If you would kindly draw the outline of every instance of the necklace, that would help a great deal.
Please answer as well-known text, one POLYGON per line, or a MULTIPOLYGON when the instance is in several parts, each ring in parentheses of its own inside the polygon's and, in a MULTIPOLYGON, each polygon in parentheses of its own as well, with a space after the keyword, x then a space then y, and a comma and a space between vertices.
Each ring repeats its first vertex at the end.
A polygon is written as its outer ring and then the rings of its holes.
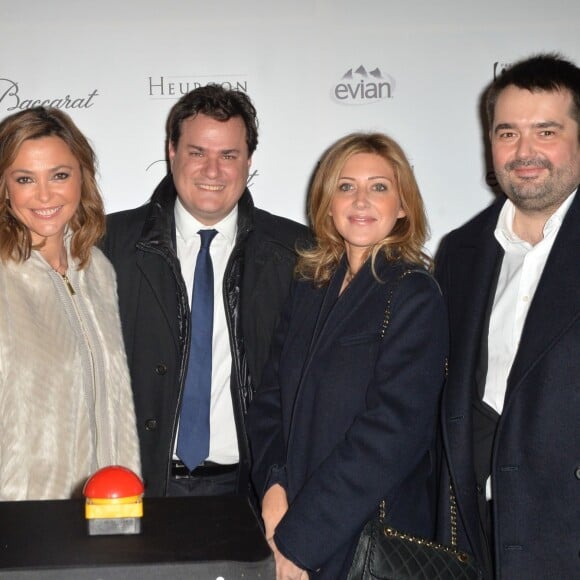
POLYGON ((41 252, 41 254, 50 267, 57 273, 62 276, 66 274, 68 267, 68 260, 66 256, 63 259, 62 257, 56 262, 55 258, 56 265, 54 265, 52 260, 41 252))

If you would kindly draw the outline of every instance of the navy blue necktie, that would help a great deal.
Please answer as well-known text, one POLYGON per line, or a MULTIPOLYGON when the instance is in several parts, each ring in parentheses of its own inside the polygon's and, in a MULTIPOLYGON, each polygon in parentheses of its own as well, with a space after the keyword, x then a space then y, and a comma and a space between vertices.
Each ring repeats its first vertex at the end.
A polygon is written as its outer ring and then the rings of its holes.
POLYGON ((209 249, 211 242, 217 233, 214 229, 198 231, 201 238, 201 247, 198 254, 195 267, 191 307, 191 337, 188 366, 181 407, 177 450, 177 454, 183 463, 191 470, 195 469, 209 454, 211 385, 212 365, 213 309, 214 296, 213 269, 209 249))

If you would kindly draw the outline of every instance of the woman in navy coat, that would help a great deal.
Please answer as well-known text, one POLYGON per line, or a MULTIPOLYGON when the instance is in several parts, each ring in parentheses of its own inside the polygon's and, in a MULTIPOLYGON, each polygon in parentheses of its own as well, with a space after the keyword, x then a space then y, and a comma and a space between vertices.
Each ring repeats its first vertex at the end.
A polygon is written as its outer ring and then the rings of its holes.
POLYGON ((309 215, 317 240, 316 247, 302 253, 297 268, 297 279, 275 335, 271 355, 250 412, 249 430, 254 462, 253 480, 260 497, 266 536, 275 554, 278 579, 326 578, 336 580, 347 576, 358 537, 366 521, 378 514, 379 501, 386 500, 387 523, 400 530, 430 539, 434 535, 436 499, 434 445, 438 402, 443 384, 447 342, 446 314, 439 288, 427 270, 430 264, 422 249, 427 229, 422 200, 410 166, 400 146, 382 134, 352 134, 340 140, 326 152, 313 179, 309 202, 309 215))

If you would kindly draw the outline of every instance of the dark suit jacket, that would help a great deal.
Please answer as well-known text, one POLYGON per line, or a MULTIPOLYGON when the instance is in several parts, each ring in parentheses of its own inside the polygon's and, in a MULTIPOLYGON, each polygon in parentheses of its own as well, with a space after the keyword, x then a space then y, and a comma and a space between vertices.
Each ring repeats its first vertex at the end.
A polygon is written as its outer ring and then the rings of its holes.
POLYGON ((310 282, 297 282, 273 340, 272 353, 250 413, 249 430, 255 464, 254 480, 261 496, 273 482, 285 485, 291 507, 276 530, 275 540, 281 552, 302 567, 313 571, 321 568, 320 577, 336 580, 345 577, 359 533, 367 519, 377 515, 379 501, 386 497, 388 521, 400 529, 430 538, 434 535, 435 495, 433 440, 447 348, 446 315, 438 285, 423 269, 404 277, 396 288, 387 332, 381 341, 380 331, 386 309, 388 289, 401 274, 403 265, 391 265, 379 256, 376 269, 384 284, 376 281, 367 263, 337 300, 345 270, 343 262, 327 289, 314 289, 310 282))
MULTIPOLYGON (((518 351, 509 376, 504 408, 497 427, 492 453, 492 472, 495 572, 497 579, 580 578, 580 199, 578 193, 565 218, 549 256, 526 319, 518 351)), ((438 257, 436 272, 447 302, 450 320, 450 368, 442 406, 442 429, 445 454, 458 502, 460 544, 483 560, 480 543, 476 484, 473 470, 472 399, 475 393, 475 371, 479 360, 482 333, 486 323, 486 312, 491 295, 495 292, 495 274, 502 258, 502 249, 493 236, 503 199, 501 199, 444 240, 438 257)), ((449 521, 446 510, 442 510, 444 530, 442 540, 449 539, 449 521)), ((446 500, 447 490, 445 484, 440 487, 446 500)))

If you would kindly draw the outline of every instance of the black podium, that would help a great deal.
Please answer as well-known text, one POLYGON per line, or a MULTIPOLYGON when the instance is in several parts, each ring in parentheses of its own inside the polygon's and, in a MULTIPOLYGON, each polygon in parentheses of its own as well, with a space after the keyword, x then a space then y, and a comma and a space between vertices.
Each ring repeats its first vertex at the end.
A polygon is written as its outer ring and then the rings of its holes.
POLYGON ((60 501, 0 502, 0 579, 89 579, 94 580, 117 579, 137 580, 162 579, 254 580, 275 578, 275 563, 255 517, 246 500, 238 497, 196 497, 192 498, 152 498, 144 500, 144 513, 141 535, 103 536, 88 536, 83 500, 60 501))

